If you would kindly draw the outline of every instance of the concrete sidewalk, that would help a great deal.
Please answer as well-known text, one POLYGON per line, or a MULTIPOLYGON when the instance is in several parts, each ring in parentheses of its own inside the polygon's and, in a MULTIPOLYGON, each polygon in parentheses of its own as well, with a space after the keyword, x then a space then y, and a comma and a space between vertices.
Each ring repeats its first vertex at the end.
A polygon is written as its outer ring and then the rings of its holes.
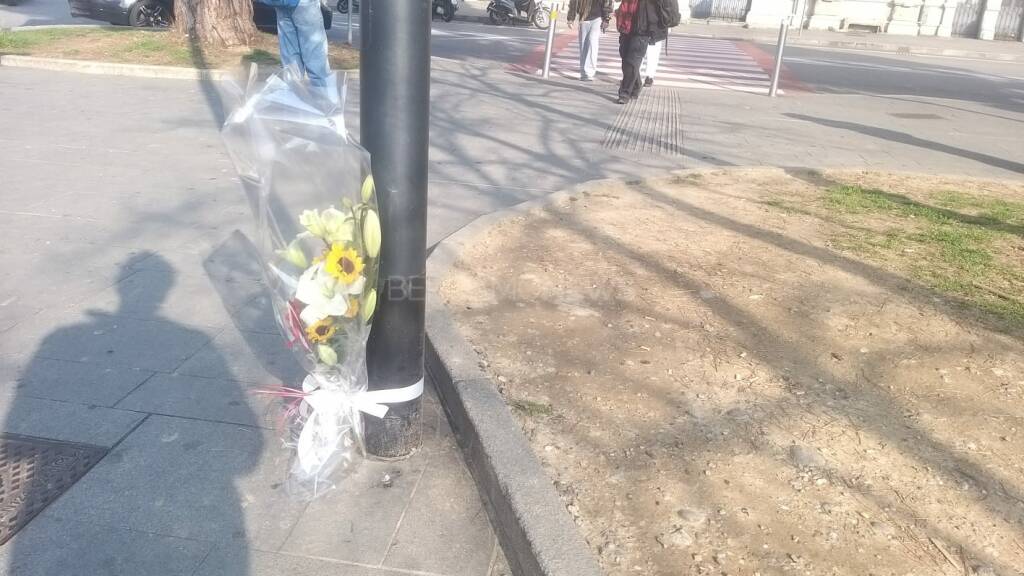
POLYGON ((424 396, 424 448, 401 462, 363 462, 338 490, 309 504, 287 497, 282 486, 289 456, 274 428, 276 417, 265 398, 250 393, 253 388, 295 381, 302 373, 276 332, 258 274, 236 229, 249 234, 249 209, 219 140, 216 98, 196 83, 2 69, 0 73, 0 175, 0 225, 5 231, 0 264, 5 272, 0 284, 0 432, 95 445, 109 450, 101 461, 0 549, 0 574, 14 576, 366 575, 411 574, 486 576, 506 573, 489 521, 432 388, 424 396))
MULTIPOLYGON (((987 41, 965 38, 948 38, 917 36, 904 36, 854 31, 848 32, 817 30, 804 30, 790 29, 787 45, 865 50, 897 53, 987 59, 1020 62, 1024 62, 1024 43, 1007 41, 987 41)), ((690 21, 673 29, 671 33, 681 35, 757 42, 775 45, 778 39, 779 28, 746 28, 740 23, 729 23, 710 21, 690 21)))

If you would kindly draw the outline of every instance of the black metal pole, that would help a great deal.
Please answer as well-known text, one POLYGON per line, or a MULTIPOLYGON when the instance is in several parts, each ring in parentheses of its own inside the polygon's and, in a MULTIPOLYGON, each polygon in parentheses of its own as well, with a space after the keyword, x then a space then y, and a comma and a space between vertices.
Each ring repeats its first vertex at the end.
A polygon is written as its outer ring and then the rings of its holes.
MULTIPOLYGON (((430 65, 431 0, 362 0, 360 10, 361 34, 360 78, 361 98, 361 143, 370 153, 384 235, 380 263, 379 298, 368 346, 367 361, 370 391, 403 388, 420 382, 424 374, 424 316, 430 65)), ((369 415, 364 418, 365 441, 368 453, 384 458, 403 457, 420 446, 420 398, 391 405, 384 419, 369 415)))

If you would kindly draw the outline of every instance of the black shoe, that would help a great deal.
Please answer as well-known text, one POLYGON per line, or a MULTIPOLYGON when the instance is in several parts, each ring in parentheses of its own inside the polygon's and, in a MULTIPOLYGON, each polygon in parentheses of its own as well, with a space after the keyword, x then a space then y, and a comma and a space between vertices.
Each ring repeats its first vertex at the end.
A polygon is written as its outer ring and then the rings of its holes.
POLYGON ((582 81, 587 82, 593 82, 595 78, 587 76, 583 76, 581 79, 582 81))
POLYGON ((625 104, 629 102, 629 97, 620 95, 617 99, 616 102, 618 104, 625 104))
POLYGON ((653 86, 655 80, 651 77, 647 77, 644 82, 644 87, 649 87, 653 86))

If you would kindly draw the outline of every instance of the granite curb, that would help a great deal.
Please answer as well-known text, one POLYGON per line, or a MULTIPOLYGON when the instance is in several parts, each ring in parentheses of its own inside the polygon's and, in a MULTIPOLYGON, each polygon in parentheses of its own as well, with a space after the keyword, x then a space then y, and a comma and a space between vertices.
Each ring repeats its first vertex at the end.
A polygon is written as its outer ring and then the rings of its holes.
POLYGON ((495 384, 479 366, 476 353, 460 332, 440 296, 440 285, 447 272, 474 241, 499 222, 522 215, 561 199, 581 194, 589 184, 583 185, 520 204, 508 209, 482 216, 435 246, 427 262, 426 335, 426 368, 433 381, 512 571, 517 576, 598 576, 602 574, 595 556, 581 535, 495 384))

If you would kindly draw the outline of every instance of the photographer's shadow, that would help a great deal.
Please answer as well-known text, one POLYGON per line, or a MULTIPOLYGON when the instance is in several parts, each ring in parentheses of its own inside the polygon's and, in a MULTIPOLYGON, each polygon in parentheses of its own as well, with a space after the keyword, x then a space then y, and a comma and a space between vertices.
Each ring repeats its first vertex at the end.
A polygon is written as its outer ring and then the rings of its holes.
MULTIPOLYGON (((112 391, 97 385, 94 395, 107 397, 100 404, 145 415, 145 420, 124 437, 101 461, 14 538, 6 574, 27 575, 64 573, 118 575, 181 573, 207 573, 198 563, 211 562, 217 575, 247 576, 250 570, 248 554, 236 552, 254 544, 247 528, 246 515, 263 520, 274 511, 262 509, 270 494, 251 494, 257 490, 273 490, 269 481, 254 483, 250 477, 259 465, 264 449, 264 432, 243 385, 227 379, 177 374, 179 365, 198 350, 203 356, 203 368, 214 373, 229 373, 226 361, 210 342, 210 334, 171 320, 164 312, 169 304, 188 310, 188 302, 169 300, 177 275, 171 265, 159 255, 143 253, 123 264, 116 287, 118 302, 114 311, 89 311, 85 322, 59 328, 44 338, 20 375, 18 390, 6 418, 6 430, 17 429, 20 420, 38 419, 39 391, 47 387, 75 396, 76 410, 86 407, 91 391, 69 389, 72 361, 98 365, 137 368, 143 375, 136 387, 119 391, 121 398, 113 401, 112 391), (60 377, 55 377, 54 361, 65 361, 60 377)), ((52 489, 44 474, 37 474, 24 489, 26 502, 43 497, 52 489)))

